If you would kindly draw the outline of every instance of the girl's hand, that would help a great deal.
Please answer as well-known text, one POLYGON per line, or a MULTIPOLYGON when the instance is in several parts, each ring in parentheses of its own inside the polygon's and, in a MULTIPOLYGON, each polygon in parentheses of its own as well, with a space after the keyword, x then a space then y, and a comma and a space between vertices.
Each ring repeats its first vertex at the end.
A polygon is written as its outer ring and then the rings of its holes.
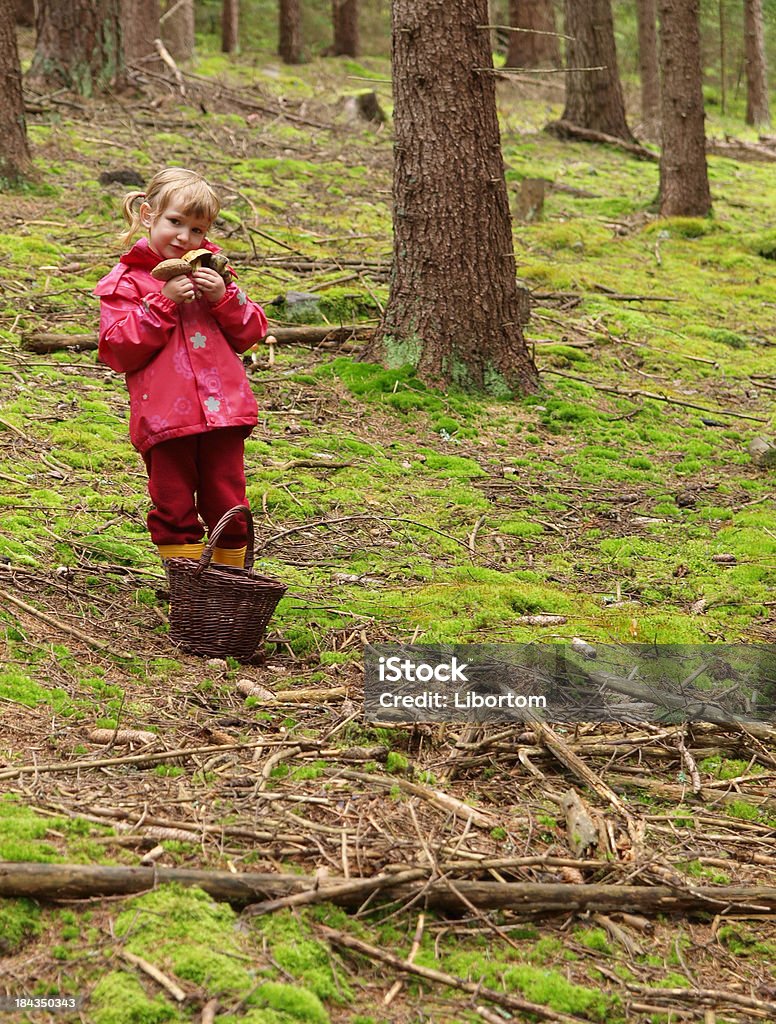
POLYGON ((196 292, 194 283, 192 279, 192 275, 182 274, 167 281, 161 291, 164 296, 178 304, 187 303, 193 301, 196 296, 196 292))
POLYGON ((198 290, 210 303, 214 304, 220 301, 225 294, 226 286, 222 278, 215 270, 204 267, 200 267, 193 272, 192 277, 195 285, 198 290))

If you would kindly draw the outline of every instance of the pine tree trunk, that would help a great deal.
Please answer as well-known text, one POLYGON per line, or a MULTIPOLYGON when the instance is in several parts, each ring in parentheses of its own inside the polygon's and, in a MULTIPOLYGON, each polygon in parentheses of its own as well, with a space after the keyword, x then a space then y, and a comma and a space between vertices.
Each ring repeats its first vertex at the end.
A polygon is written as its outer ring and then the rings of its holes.
POLYGON ((509 0, 509 26, 529 30, 509 33, 509 40, 506 61, 508 67, 525 68, 559 67, 561 62, 558 36, 551 34, 556 32, 554 11, 551 0, 509 0))
POLYGON ((160 0, 121 0, 121 17, 122 41, 125 61, 129 64, 138 63, 147 68, 159 65, 160 61, 154 41, 161 36, 160 19, 160 0))
POLYGON ((34 3, 29 0, 13 0, 13 4, 16 24, 28 27, 34 26, 35 22, 35 8, 34 3))
POLYGON ((595 71, 573 70, 566 75, 566 103, 562 119, 577 126, 608 134, 627 141, 634 141, 626 120, 623 93, 619 77, 611 5, 610 0, 565 0, 565 34, 571 37, 567 43, 567 67, 572 68, 602 68, 595 71))
POLYGON ((300 0, 279 0, 279 39, 278 52, 283 61, 287 64, 298 64, 302 62, 302 45, 301 22, 300 0))
POLYGON ((657 43, 657 0, 637 0, 636 5, 638 29, 639 63, 641 91, 641 132, 646 138, 655 139, 659 138, 660 109, 660 90, 657 43))
POLYGON ((239 47, 239 0, 222 0, 222 44, 221 48, 223 53, 235 53, 239 47))
POLYGON ((527 294, 517 286, 510 215, 496 110, 494 76, 483 69, 492 67, 488 32, 481 30, 487 19, 487 0, 461 0, 455 4, 433 0, 394 0, 392 53, 394 102, 393 267, 389 298, 381 324, 364 357, 396 367, 410 362, 425 381, 441 386, 449 384, 503 395, 535 389, 537 376, 521 331, 528 314, 527 294))
POLYGON ((0 92, 0 178, 9 181, 15 181, 23 177, 30 167, 30 155, 27 143, 22 88, 21 70, 16 41, 15 14, 11 0, 0 0, 0 81, 2 85, 0 92))
POLYGON ((86 96, 111 88, 122 82, 124 75, 124 54, 122 44, 120 0, 72 0, 66 4, 54 0, 38 0, 36 15, 36 48, 29 74, 31 79, 65 87, 86 96))
POLYGON ((171 56, 177 61, 189 60, 193 56, 195 40, 194 0, 163 0, 163 11, 161 19, 162 39, 171 56))
POLYGON ((747 100, 746 123, 751 125, 766 126, 770 124, 770 117, 765 49, 762 0, 744 0, 744 22, 745 60, 747 84, 747 100))
POLYGON ((658 0, 660 24, 661 101, 662 141, 660 163, 660 216, 707 216, 711 211, 711 200, 706 163, 700 34, 700 0, 658 0))
POLYGON ((355 57, 358 53, 359 40, 358 29, 358 0, 332 0, 332 15, 334 40, 332 53, 336 56, 341 55, 355 57))

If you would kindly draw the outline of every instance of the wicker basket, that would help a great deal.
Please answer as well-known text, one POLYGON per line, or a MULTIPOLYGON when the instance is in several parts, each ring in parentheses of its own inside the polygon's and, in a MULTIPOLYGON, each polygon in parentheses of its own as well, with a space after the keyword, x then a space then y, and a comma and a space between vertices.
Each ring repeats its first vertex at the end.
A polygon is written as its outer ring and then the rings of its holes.
POLYGON ((287 589, 280 581, 254 574, 254 529, 250 510, 244 506, 235 506, 224 515, 213 529, 200 559, 170 558, 166 562, 170 591, 170 640, 184 650, 203 656, 233 657, 246 660, 251 658, 262 638, 277 604, 287 589), (247 528, 247 545, 244 569, 210 563, 217 541, 230 521, 240 515, 244 517, 247 528))

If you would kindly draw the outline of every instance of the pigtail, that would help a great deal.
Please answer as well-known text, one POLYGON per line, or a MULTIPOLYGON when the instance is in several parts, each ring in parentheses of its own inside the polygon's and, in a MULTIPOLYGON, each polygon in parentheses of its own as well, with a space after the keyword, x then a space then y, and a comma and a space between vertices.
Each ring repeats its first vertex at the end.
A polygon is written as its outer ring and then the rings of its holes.
POLYGON ((143 226, 140 216, 138 200, 146 200, 146 192, 142 191, 134 191, 126 194, 122 204, 122 211, 124 218, 129 226, 125 232, 120 235, 120 242, 124 248, 128 248, 133 240, 134 236, 140 232, 143 226))

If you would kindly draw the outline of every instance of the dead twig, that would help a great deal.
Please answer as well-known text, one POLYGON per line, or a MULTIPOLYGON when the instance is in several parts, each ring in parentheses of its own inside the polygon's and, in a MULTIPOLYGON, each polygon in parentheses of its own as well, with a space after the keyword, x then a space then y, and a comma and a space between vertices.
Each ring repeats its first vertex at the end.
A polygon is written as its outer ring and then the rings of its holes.
POLYGON ((627 398, 642 397, 675 405, 694 409, 716 415, 723 415, 763 423, 770 423, 768 419, 738 412, 734 410, 712 408, 678 399, 659 393, 650 392, 638 389, 626 389, 613 386, 599 384, 583 376, 562 371, 541 368, 539 372, 560 376, 584 382, 595 389, 627 398))
POLYGON ((382 962, 396 970, 421 978, 432 983, 462 990, 507 1009, 534 1014, 541 1019, 566 1024, 584 1024, 581 1018, 554 1011, 547 1007, 500 992, 446 973, 429 968, 421 967, 343 932, 322 926, 318 930, 333 946, 354 951, 374 962, 382 962))
POLYGON ((126 950, 122 950, 120 954, 122 958, 131 964, 137 967, 161 986, 178 1002, 183 1002, 186 998, 186 994, 180 986, 152 964, 146 960, 126 950))

